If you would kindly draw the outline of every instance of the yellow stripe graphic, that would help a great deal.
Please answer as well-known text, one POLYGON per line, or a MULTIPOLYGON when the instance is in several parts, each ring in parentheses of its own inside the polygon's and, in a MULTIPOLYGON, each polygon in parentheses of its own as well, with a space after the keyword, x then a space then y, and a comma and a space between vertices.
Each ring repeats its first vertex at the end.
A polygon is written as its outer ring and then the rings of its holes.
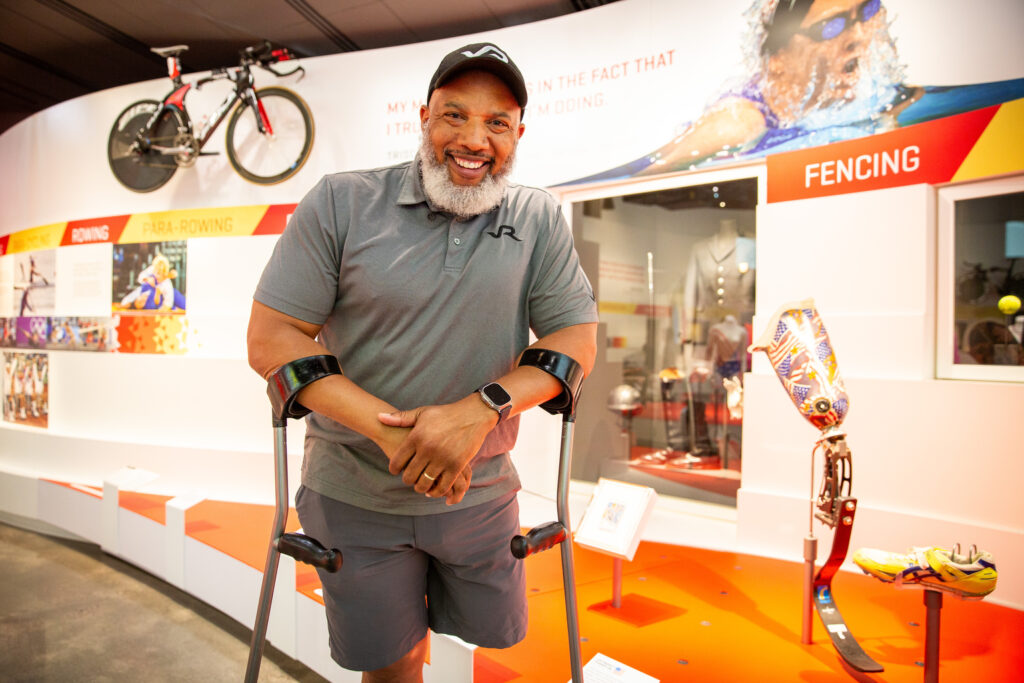
POLYGON ((202 209, 189 209, 135 214, 129 219, 119 240, 121 244, 166 241, 205 237, 251 236, 268 209, 268 205, 249 206, 202 209))
POLYGON ((988 125, 953 177, 952 181, 961 181, 1024 170, 1024 99, 1019 99, 1002 105, 988 125))
POLYGON ((60 244, 62 238, 68 222, 62 222, 28 229, 17 232, 11 234, 7 249, 7 254, 57 248, 60 244))

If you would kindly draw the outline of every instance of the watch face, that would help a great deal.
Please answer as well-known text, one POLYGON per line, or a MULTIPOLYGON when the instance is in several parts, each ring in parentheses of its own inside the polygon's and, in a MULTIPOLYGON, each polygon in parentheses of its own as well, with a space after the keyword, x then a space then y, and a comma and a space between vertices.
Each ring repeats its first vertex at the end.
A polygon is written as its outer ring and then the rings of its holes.
POLYGON ((511 402, 511 396, 498 384, 492 383, 482 387, 481 391, 489 400, 497 406, 502 406, 511 402))

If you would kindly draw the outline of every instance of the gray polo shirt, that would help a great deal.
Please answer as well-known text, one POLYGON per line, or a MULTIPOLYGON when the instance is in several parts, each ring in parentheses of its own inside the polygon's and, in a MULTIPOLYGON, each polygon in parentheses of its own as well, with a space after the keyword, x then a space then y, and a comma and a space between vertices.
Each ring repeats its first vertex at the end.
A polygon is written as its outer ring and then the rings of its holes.
MULTIPOLYGON (((596 302, 573 247, 570 231, 553 197, 540 190, 511 184, 498 209, 462 223, 431 209, 422 191, 417 161, 386 168, 333 174, 322 179, 298 205, 267 264, 254 299, 278 311, 322 327, 319 339, 337 357, 346 375, 364 389, 401 409, 454 402, 511 370, 519 353, 528 345, 530 328, 539 338, 570 325, 597 322, 596 302)), ((416 493, 387 470, 387 459, 374 442, 323 416, 313 413, 308 419, 302 482, 322 494, 362 508, 402 514, 428 514, 480 504, 520 487, 508 453, 515 441, 519 418, 508 419, 493 430, 472 462, 472 486, 458 507, 416 493)))

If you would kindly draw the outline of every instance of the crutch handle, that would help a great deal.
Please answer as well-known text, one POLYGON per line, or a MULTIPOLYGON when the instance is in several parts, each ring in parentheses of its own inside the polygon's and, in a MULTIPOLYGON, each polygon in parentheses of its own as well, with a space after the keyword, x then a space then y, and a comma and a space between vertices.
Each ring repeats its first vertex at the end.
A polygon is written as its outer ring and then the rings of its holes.
POLYGON ((558 521, 544 524, 529 531, 525 536, 517 535, 511 540, 511 553, 518 559, 522 559, 534 553, 544 551, 566 540, 567 536, 566 528, 558 521))
POLYGON ((342 566, 342 553, 334 548, 329 550, 316 540, 303 534, 291 533, 281 534, 276 542, 276 546, 279 552, 289 555, 301 562, 324 569, 329 572, 337 572, 342 566))

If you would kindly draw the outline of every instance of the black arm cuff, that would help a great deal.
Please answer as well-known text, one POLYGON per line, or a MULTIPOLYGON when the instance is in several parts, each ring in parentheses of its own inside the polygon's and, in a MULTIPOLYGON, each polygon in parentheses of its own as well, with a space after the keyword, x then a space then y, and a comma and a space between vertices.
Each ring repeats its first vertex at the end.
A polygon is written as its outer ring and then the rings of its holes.
POLYGON ((268 395, 271 400, 274 420, 281 421, 291 418, 300 418, 312 411, 296 401, 296 397, 300 390, 312 383, 329 375, 342 374, 337 358, 331 355, 318 355, 298 359, 285 364, 272 374, 268 382, 268 395))
POLYGON ((519 366, 531 366, 539 368, 558 379, 562 386, 562 392, 557 396, 542 404, 541 408, 552 414, 573 414, 584 377, 583 368, 571 357, 560 352, 544 349, 528 348, 523 353, 519 361, 519 366))

